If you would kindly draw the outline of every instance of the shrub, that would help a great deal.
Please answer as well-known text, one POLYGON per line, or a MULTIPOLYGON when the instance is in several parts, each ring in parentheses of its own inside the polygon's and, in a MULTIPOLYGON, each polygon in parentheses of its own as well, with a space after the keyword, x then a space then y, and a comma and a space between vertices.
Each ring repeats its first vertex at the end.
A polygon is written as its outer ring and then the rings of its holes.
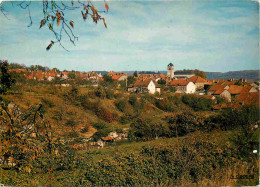
POLYGON ((101 98, 105 98, 106 96, 106 94, 104 90, 101 86, 98 86, 95 90, 94 92, 97 97, 101 98))
POLYGON ((132 95, 130 96, 128 101, 130 105, 135 106, 137 101, 137 96, 136 95, 132 95))
POLYGON ((198 96, 187 94, 186 94, 182 96, 182 102, 184 103, 195 110, 195 111, 206 110, 210 110, 212 108, 213 102, 209 99, 202 96, 198 96))
POLYGON ((129 136, 130 134, 130 140, 149 140, 154 139, 158 137, 162 137, 169 133, 167 133, 167 126, 163 121, 159 120, 155 121, 138 118, 130 125, 130 131, 129 136))
POLYGON ((109 133, 111 130, 107 129, 104 129, 100 130, 95 133, 94 133, 92 137, 94 141, 99 141, 97 140, 101 139, 101 137, 106 137, 109 133))
POLYGON ((255 106, 251 105, 244 105, 242 108, 238 109, 234 109, 230 108, 223 111, 222 112, 219 117, 220 117, 222 122, 221 125, 222 130, 232 130, 238 128, 247 129, 258 121, 259 121, 259 108, 255 106))
POLYGON ((106 123, 102 122, 97 122, 99 123, 94 123, 92 126, 96 129, 101 130, 99 129, 104 129, 108 127, 106 123))
POLYGON ((183 136, 189 133, 199 129, 200 124, 198 118, 196 114, 189 112, 187 113, 181 113, 173 117, 168 120, 169 126, 170 131, 171 129, 171 136, 183 136))
POLYGON ((106 92, 106 98, 109 99, 113 99, 114 97, 114 91, 112 90, 106 89, 105 94, 106 92))
POLYGON ((96 111, 95 111, 97 116, 104 120, 105 121, 110 123, 110 122, 118 120, 118 115, 109 111, 109 110, 101 106, 97 106, 96 111))
POLYGON ((115 104, 119 111, 124 112, 126 107, 126 103, 127 104, 125 100, 120 100, 115 103, 115 104))
POLYGON ((67 126, 74 128, 76 125, 76 121, 75 123, 74 119, 69 119, 71 120, 67 120, 65 124, 67 126))

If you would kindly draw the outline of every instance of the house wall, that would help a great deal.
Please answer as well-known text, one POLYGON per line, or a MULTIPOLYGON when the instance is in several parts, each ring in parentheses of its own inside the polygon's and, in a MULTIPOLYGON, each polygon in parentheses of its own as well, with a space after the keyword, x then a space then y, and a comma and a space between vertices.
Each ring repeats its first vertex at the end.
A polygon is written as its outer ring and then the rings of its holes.
POLYGON ((224 91, 219 95, 224 98, 229 102, 231 102, 231 94, 226 90, 224 91))
POLYGON ((193 82, 189 82, 187 86, 186 85, 186 89, 185 93, 195 93, 196 89, 196 86, 193 82))
POLYGON ((118 78, 118 81, 126 80, 127 78, 127 76, 126 75, 122 75, 122 76, 118 78))
POLYGON ((156 86, 154 82, 153 81, 149 81, 151 82, 149 83, 147 88, 149 93, 154 94, 156 91, 156 86))
POLYGON ((176 93, 185 93, 186 89, 186 86, 172 86, 176 89, 176 93))
POLYGON ((197 89, 203 89, 204 87, 204 83, 195 83, 197 89))

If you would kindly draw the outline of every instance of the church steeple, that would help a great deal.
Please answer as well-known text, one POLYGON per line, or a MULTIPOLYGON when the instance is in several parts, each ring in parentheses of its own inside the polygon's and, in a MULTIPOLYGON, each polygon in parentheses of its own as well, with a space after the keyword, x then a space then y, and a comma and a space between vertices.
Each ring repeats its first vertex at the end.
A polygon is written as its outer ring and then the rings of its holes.
POLYGON ((169 63, 167 67, 167 76, 171 78, 171 80, 174 76, 174 65, 171 63, 169 63))

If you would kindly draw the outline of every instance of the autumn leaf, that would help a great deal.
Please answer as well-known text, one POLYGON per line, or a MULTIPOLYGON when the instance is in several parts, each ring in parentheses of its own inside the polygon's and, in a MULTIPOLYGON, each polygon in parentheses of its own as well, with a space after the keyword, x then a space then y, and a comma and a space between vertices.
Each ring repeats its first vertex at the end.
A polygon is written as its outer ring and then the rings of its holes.
POLYGON ((106 28, 107 28, 107 25, 105 21, 105 18, 103 18, 103 21, 106 28))
POLYGON ((60 19, 58 18, 57 18, 57 23, 58 27, 60 23, 60 19))
POLYGON ((49 23, 49 29, 52 30, 52 25, 53 24, 49 23))
POLYGON ((46 21, 44 18, 43 20, 41 20, 40 24, 40 28, 45 25, 46 21))
POLYGON ((52 42, 47 46, 46 50, 48 51, 52 46, 54 43, 54 41, 50 41, 52 42))
POLYGON ((84 21, 86 20, 87 16, 87 15, 83 13, 83 10, 82 12, 81 10, 84 21))
POLYGON ((107 3, 105 3, 105 7, 108 12, 109 7, 107 3))
POLYGON ((73 20, 69 20, 71 21, 69 22, 72 28, 74 28, 74 24, 73 20))
POLYGON ((54 21, 56 17, 55 16, 51 16, 53 21, 54 21))

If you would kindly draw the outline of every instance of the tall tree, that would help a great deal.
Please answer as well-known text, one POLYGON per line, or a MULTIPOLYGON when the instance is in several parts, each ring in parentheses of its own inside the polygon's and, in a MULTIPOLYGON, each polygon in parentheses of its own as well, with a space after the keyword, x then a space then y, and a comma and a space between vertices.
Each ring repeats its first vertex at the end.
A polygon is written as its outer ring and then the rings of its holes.
POLYGON ((133 74, 134 77, 138 77, 138 74, 136 70, 133 74))
POLYGON ((10 89, 15 82, 15 79, 13 79, 8 71, 8 62, 6 61, 0 61, 0 68, 1 72, 0 81, 0 94, 6 94, 8 89, 10 89))

